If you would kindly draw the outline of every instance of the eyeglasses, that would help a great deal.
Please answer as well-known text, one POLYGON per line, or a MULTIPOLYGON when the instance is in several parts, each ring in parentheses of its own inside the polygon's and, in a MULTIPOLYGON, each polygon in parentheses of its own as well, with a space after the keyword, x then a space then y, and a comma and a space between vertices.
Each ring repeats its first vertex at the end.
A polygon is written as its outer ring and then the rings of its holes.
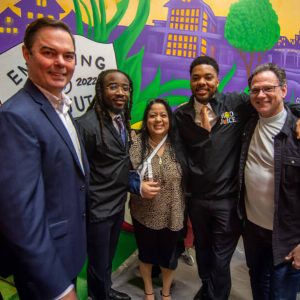
POLYGON ((260 91, 261 91, 266 95, 271 94, 275 92, 275 88, 277 87, 281 87, 281 85, 276 85, 278 86, 268 86, 260 88, 254 88, 249 90, 250 95, 255 96, 259 95, 260 91))
POLYGON ((130 86, 128 85, 121 85, 114 83, 110 84, 106 87, 106 88, 113 92, 115 92, 120 89, 125 93, 129 93, 131 90, 130 86))

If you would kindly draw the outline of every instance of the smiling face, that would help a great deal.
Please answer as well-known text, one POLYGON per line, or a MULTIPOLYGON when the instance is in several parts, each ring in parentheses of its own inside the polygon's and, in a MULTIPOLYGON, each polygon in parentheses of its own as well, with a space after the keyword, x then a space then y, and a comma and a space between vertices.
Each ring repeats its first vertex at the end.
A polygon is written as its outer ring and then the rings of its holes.
POLYGON ((194 67, 191 73, 190 81, 190 85, 192 93, 197 101, 203 104, 207 104, 216 91, 219 83, 217 72, 213 66, 205 64, 199 64, 194 67))
POLYGON ((270 71, 264 71, 254 76, 252 80, 250 90, 254 91, 254 93, 250 93, 250 101, 253 106, 261 116, 266 118, 271 117, 277 114, 284 109, 284 98, 287 93, 287 85, 279 86, 279 81, 277 77, 274 72, 270 71), (263 93, 262 88, 264 91, 263 93))
POLYGON ((105 77, 103 81, 103 88, 104 86, 103 95, 103 99, 105 104, 109 110, 117 114, 123 111, 129 100, 130 96, 130 84, 128 79, 125 75, 121 73, 116 71, 117 72, 108 73, 105 77))
POLYGON ((23 56, 26 62, 28 69, 28 76, 33 82, 46 90, 56 96, 59 96, 64 88, 71 79, 75 68, 75 50, 72 38, 69 33, 59 28, 45 27, 38 30, 35 34, 34 40, 31 49, 28 49, 23 45, 23 56))
POLYGON ((169 129, 169 118, 168 113, 165 106, 163 104, 159 103, 154 103, 151 107, 148 113, 147 118, 147 127, 150 138, 155 141, 160 140, 168 133, 169 129))

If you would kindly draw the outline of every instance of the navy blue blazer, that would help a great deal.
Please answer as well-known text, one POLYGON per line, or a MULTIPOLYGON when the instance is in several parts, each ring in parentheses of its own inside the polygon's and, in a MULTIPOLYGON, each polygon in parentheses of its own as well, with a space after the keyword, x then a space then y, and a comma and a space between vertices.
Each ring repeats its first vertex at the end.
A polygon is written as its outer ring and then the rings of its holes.
POLYGON ((86 228, 85 223, 86 199, 89 169, 84 149, 82 146, 82 159, 84 171, 81 167, 70 137, 61 120, 49 102, 34 84, 29 79, 23 88, 13 96, 0 107, 0 234, 1 246, 9 250, 14 275, 20 276, 34 288, 38 299, 52 299, 57 296, 67 288, 80 271, 86 259, 86 228))

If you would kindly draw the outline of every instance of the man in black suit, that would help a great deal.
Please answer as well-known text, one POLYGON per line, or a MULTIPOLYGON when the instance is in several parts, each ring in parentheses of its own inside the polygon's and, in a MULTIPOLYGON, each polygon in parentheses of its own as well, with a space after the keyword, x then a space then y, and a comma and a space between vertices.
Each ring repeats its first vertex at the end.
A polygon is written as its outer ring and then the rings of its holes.
MULTIPOLYGON (((75 46, 74 39, 67 25, 60 21, 42 18, 33 22, 27 27, 24 40, 23 55, 27 65, 29 78, 23 87, 0 107, 0 163, 0 234, 1 244, 10 255, 11 267, 20 299, 25 300, 48 300, 52 299, 77 300, 74 284, 77 275, 82 268, 86 258, 86 232, 85 219, 86 187, 88 183, 88 164, 84 150, 81 146, 71 117, 68 111, 71 101, 62 91, 71 78, 75 67, 75 46)), ((0 266, 5 258, 1 257, 0 266)))
MULTIPOLYGON (((96 95, 88 111, 77 120, 84 145, 86 149, 91 171, 88 217, 88 273, 87 277, 89 297, 95 300, 122 299, 126 300, 131 299, 127 294, 119 292, 111 288, 111 281, 112 263, 124 217, 124 209, 128 190, 139 193, 140 184, 129 186, 130 162, 129 155, 130 109, 132 105, 132 83, 127 74, 118 70, 106 70, 99 75, 96 85, 96 95)), ((149 185, 150 194, 143 193, 144 197, 151 197, 151 189, 155 192, 156 187, 149 185)))

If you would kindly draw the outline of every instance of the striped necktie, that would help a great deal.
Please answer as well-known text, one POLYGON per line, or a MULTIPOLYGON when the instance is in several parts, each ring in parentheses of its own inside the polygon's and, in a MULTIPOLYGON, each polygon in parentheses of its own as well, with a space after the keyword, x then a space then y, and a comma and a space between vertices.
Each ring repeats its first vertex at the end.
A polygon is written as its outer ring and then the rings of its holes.
POLYGON ((114 119, 119 129, 119 133, 121 137, 123 144, 124 145, 125 145, 126 137, 125 129, 122 119, 120 115, 117 115, 114 119))

